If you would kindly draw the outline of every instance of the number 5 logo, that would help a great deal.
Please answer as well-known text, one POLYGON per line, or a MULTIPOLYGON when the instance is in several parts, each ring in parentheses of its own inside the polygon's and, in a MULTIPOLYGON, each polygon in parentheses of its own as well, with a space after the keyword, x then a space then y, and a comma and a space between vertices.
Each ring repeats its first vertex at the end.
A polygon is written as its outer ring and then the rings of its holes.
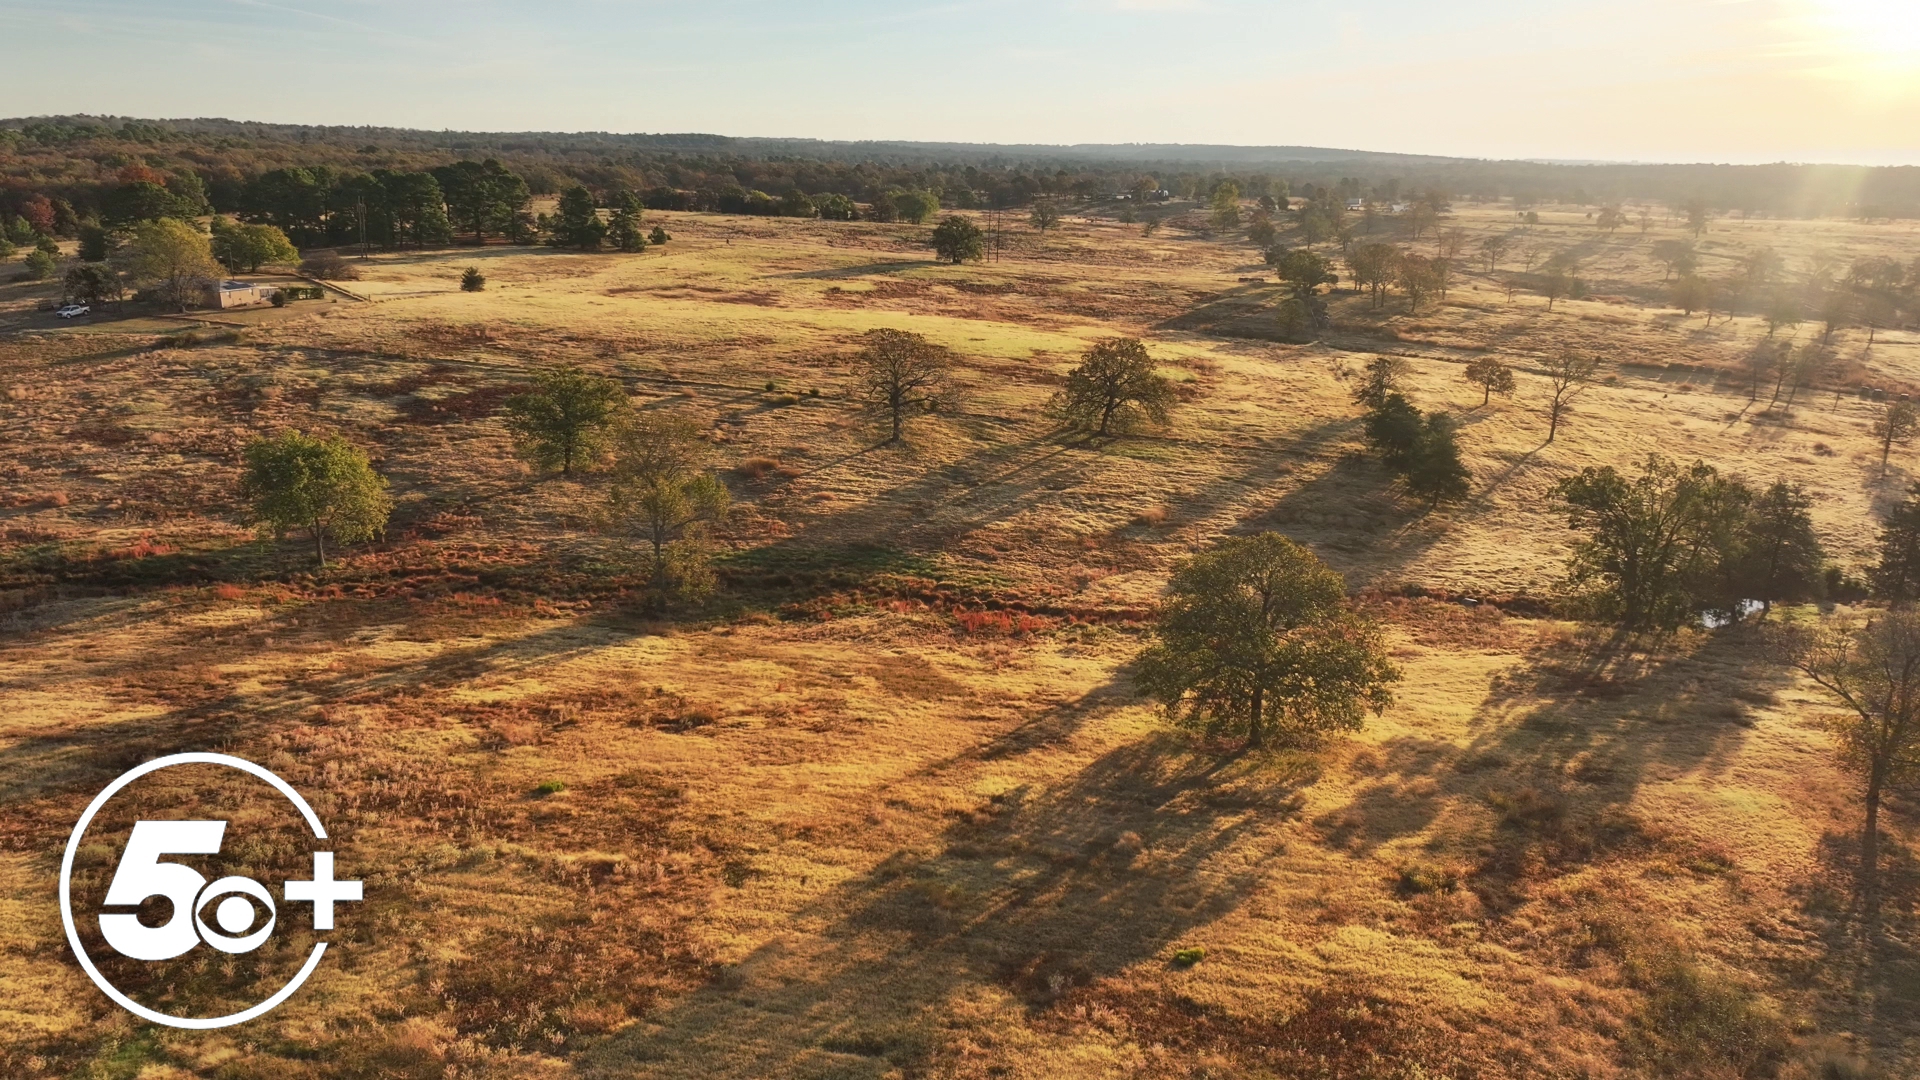
MULTIPOLYGON (((252 951, 269 939, 279 916, 268 888, 248 877, 230 876, 210 882, 187 864, 164 861, 163 856, 218 854, 228 822, 216 820, 136 821, 103 901, 106 906, 136 906, 157 895, 171 903, 171 916, 163 926, 147 927, 132 913, 102 913, 97 918, 102 937, 115 951, 135 960, 159 961, 181 956, 203 941, 219 951, 236 954, 252 951), (225 896, 214 908, 214 920, 224 934, 205 922, 205 908, 225 896), (265 919, 257 917, 254 901, 261 906, 265 919)), ((257 764, 225 755, 190 752, 154 760, 125 773, 94 798, 76 825, 63 858, 60 887, 63 920, 71 947, 87 975, 115 1002, 147 1020, 179 1028, 208 1029, 240 1023, 266 1013, 290 997, 313 973, 328 945, 319 941, 298 974, 280 990, 252 1008, 215 1018, 176 1017, 138 1004, 115 987, 95 968, 78 934, 72 909, 71 876, 76 853, 92 819, 110 798, 138 778, 162 768, 193 763, 232 767, 268 782, 298 809, 318 840, 327 839, 325 831, 308 803, 286 782, 257 764)), ((313 879, 284 882, 283 899, 313 904, 314 930, 332 930, 334 903, 362 899, 361 882, 334 880, 332 851, 315 851, 313 879)))

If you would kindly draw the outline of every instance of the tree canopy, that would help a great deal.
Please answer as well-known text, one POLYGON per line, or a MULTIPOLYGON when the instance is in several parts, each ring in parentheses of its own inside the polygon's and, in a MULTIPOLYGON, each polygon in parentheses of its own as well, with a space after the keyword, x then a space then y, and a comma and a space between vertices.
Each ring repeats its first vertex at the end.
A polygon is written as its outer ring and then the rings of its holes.
POLYGON ((569 365, 539 373, 533 389, 504 402, 505 422, 519 452, 540 469, 557 469, 568 475, 577 467, 591 467, 605 449, 607 431, 626 401, 626 393, 617 381, 569 365))
POLYGON ((208 238, 186 222, 168 218, 143 222, 136 227, 127 251, 127 270, 136 283, 151 288, 162 302, 183 311, 196 300, 205 284, 221 277, 221 268, 214 258, 208 238))
POLYGON ((1367 711, 1380 712, 1391 702, 1390 685, 1399 678, 1377 626, 1348 607, 1343 579, 1304 548, 1275 532, 1225 539, 1209 551, 1183 561, 1172 575, 1150 645, 1136 663, 1136 682, 1180 721, 1213 736, 1244 736, 1250 749, 1266 745, 1270 735, 1286 742, 1304 741, 1328 731, 1359 728, 1367 711))
POLYGON ((613 479, 607 498, 607 519, 616 529, 645 543, 649 554, 647 588, 655 608, 662 607, 669 598, 698 599, 712 590, 714 580, 705 546, 706 530, 727 517, 730 501, 725 485, 705 466, 711 451, 701 427, 688 417, 662 410, 629 413, 617 424, 613 437, 613 479))
POLYGON ((1120 337, 1097 341, 1068 375, 1066 385, 1049 403, 1049 410, 1075 427, 1103 437, 1115 431, 1128 431, 1144 424, 1166 424, 1175 396, 1171 382, 1156 373, 1154 362, 1139 339, 1120 337))
POLYGON ((276 437, 257 439, 245 448, 241 487, 251 520, 267 533, 278 537, 293 529, 305 529, 311 537, 317 562, 326 566, 326 541, 330 538, 337 544, 351 544, 369 539, 383 531, 392 508, 387 481, 373 470, 366 454, 339 435, 320 437, 289 430, 276 437))
POLYGON ((955 264, 970 260, 978 260, 984 257, 984 232, 969 218, 958 215, 950 215, 942 220, 930 236, 930 243, 941 260, 955 264))

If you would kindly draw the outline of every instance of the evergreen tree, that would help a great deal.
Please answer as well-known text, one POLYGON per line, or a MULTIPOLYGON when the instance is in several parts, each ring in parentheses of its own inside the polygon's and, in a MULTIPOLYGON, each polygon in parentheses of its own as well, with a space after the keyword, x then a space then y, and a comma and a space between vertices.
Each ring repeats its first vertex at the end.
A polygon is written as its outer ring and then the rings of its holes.
POLYGON ((1369 447, 1379 453, 1384 464, 1395 473, 1407 471, 1413 463, 1426 428, 1421 412, 1399 393, 1390 391, 1378 407, 1370 409, 1365 419, 1365 436, 1369 447))
POLYGON ((1746 508, 1737 559, 1740 599, 1761 601, 1763 614, 1776 602, 1799 602, 1819 598, 1825 554, 1814 532, 1809 511, 1812 501, 1800 484, 1778 479, 1768 488, 1754 497, 1746 508))
POLYGON ((607 238, 617 252, 643 252, 647 246, 647 234, 641 232, 641 222, 639 218, 639 199, 634 192, 620 192, 620 198, 614 202, 614 210, 607 224, 607 238))
POLYGON ((1869 580, 1876 595, 1895 602, 1910 602, 1920 597, 1920 484, 1916 484, 1909 490, 1909 496, 1891 511, 1881 531, 1878 563, 1869 570, 1869 580))
POLYGON ((1408 491, 1429 501, 1430 505, 1464 499, 1471 490, 1471 475, 1461 460, 1457 439, 1457 423, 1446 413, 1434 413, 1427 417, 1408 464, 1406 482, 1408 491))
POLYGON ((546 371, 536 376, 534 389, 505 401, 506 425, 520 453, 540 468, 559 468, 562 474, 569 474, 575 466, 590 467, 603 452, 608 430, 626 399, 625 391, 617 381, 569 366, 546 371))
POLYGON ((608 225, 600 219, 591 194, 585 187, 576 185, 562 193, 552 225, 552 245, 560 247, 574 248, 583 251, 598 251, 608 236, 608 225))
POLYGON ((959 264, 967 260, 978 260, 984 256, 984 234, 971 219, 957 215, 947 216, 934 230, 930 242, 941 259, 954 264, 959 264))

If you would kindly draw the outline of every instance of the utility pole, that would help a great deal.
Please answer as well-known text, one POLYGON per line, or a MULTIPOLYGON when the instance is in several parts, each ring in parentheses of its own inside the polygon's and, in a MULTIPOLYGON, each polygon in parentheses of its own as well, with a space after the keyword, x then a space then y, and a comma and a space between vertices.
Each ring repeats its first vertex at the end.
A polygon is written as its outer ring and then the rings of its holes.
POLYGON ((369 256, 366 214, 364 196, 356 199, 356 213, 360 236, 361 258, 364 262, 369 256))

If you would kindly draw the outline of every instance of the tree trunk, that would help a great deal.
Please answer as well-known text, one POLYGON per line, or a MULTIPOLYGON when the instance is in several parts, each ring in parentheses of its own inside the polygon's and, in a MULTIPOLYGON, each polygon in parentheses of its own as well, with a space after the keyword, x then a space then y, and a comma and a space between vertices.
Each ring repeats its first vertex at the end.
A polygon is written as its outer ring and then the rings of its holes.
POLYGON ((323 568, 327 565, 324 544, 324 529, 319 521, 310 523, 310 529, 315 548, 319 566, 323 568))
POLYGON ((1559 405, 1556 401, 1550 409, 1550 428, 1548 437, 1546 441, 1551 444, 1557 433, 1557 425, 1560 413, 1559 405))
POLYGON ((1879 900, 1877 886, 1878 818, 1883 779, 1881 770, 1876 764, 1870 776, 1865 802, 1866 809, 1862 840, 1861 855, 1862 890, 1864 906, 1869 916, 1877 912, 1879 900))
POLYGON ((1263 700, 1263 688, 1256 686, 1253 692, 1251 704, 1249 736, 1246 748, 1254 750, 1262 749, 1265 743, 1262 712, 1263 700))

